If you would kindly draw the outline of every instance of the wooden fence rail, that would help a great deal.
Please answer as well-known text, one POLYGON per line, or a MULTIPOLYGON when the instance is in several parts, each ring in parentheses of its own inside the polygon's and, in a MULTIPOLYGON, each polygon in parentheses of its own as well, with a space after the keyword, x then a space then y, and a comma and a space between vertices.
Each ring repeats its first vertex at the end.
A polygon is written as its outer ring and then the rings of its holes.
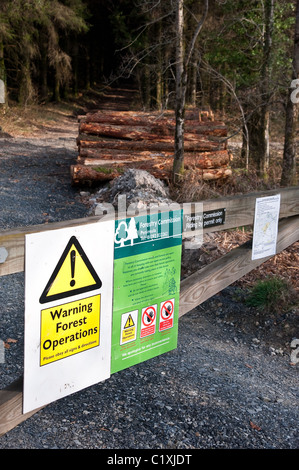
MULTIPOLYGON (((224 224, 204 228, 203 233, 227 230, 239 227, 253 225, 256 198, 280 194, 281 198, 279 220, 279 227, 277 243, 277 254, 299 240, 299 187, 283 189, 249 194, 248 195, 222 198, 202 202, 202 208, 203 212, 225 209, 225 220, 224 224)), ((269 257, 251 261, 251 241, 230 251, 225 255, 181 281, 180 294, 180 303, 179 316, 182 316, 269 259, 269 257)), ((103 216, 95 216, 87 218, 44 225, 31 226, 10 230, 3 231, 0 235, 0 248, 4 247, 8 254, 6 261, 0 264, 0 276, 16 273, 24 270, 25 244, 25 235, 38 232, 99 222, 103 216)), ((40 408, 25 414, 22 413, 23 391, 23 379, 19 378, 10 385, 0 391, 0 437, 37 412, 40 408)), ((183 206, 184 216, 192 214, 195 206, 187 204, 183 206)), ((190 237, 190 232, 186 232, 182 234, 184 238, 190 237)))

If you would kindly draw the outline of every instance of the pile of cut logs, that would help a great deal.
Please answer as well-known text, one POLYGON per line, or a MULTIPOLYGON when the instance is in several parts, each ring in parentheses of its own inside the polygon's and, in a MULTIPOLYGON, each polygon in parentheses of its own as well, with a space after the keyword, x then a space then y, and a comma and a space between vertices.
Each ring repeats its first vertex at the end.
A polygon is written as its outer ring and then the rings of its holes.
MULTIPOLYGON (((76 164, 71 166, 71 175, 73 184, 89 184, 113 179, 123 174, 126 169, 132 168, 146 170, 157 178, 170 181, 172 173, 174 150, 175 121, 173 112, 167 111, 163 115, 153 112, 115 111, 101 110, 79 117, 79 133, 77 140, 79 154, 76 164)), ((227 128, 223 122, 214 120, 210 113, 202 113, 198 110, 188 110, 185 117, 184 146, 184 169, 196 169, 200 179, 207 181, 226 178, 232 174, 229 168, 229 155, 225 139, 227 135, 227 128)))

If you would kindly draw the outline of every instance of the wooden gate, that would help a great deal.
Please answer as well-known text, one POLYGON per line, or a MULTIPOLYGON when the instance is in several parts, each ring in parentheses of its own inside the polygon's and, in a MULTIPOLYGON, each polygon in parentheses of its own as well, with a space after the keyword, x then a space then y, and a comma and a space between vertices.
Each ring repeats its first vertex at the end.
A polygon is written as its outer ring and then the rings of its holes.
MULTIPOLYGON (((201 202, 203 212, 225 210, 225 221, 219 225, 209 226, 203 229, 203 233, 221 231, 253 225, 256 199, 262 197, 280 194, 281 196, 277 245, 277 254, 299 240, 299 187, 289 188, 237 196, 222 198, 201 202)), ((208 265, 202 268, 182 281, 180 288, 180 306, 179 313, 180 317, 187 313, 269 259, 270 257, 255 260, 251 260, 252 242, 247 242, 208 265)), ((43 225, 24 227, 0 232, 0 248, 7 254, 7 258, 0 265, 0 276, 11 274, 24 271, 25 243, 25 235, 39 232, 100 222, 101 215, 82 219, 43 225)), ((0 436, 4 434, 37 412, 39 408, 24 415, 22 411, 23 393, 23 378, 21 377, 9 386, 0 391, 0 436)), ((192 214, 194 204, 183 204, 184 216, 192 214)), ((190 232, 183 232, 183 238, 190 238, 190 232)))

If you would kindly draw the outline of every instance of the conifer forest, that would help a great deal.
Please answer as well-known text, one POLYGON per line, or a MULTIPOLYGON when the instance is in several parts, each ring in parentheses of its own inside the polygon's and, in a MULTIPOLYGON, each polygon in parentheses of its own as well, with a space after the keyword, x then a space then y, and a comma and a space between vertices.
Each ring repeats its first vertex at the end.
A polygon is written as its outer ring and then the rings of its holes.
POLYGON ((15 104, 22 107, 66 100, 99 85, 116 86, 120 83, 137 88, 140 98, 139 106, 144 110, 174 110, 176 117, 175 157, 176 173, 180 173, 183 161, 182 147, 185 110, 189 107, 208 109, 227 123, 234 116, 234 125, 227 138, 237 135, 242 139, 242 155, 244 166, 252 165, 261 178, 266 179, 271 163, 269 144, 273 130, 278 128, 284 144, 280 184, 284 186, 297 184, 296 155, 299 89, 299 0, 13 0, 0 0, 0 79, 5 85, 5 105, 15 104))

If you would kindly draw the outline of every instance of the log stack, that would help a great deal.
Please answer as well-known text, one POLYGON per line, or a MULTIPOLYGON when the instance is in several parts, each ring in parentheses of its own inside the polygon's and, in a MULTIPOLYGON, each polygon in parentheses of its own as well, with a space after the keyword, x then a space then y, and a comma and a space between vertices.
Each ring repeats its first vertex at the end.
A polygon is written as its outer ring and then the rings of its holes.
MULTIPOLYGON (((121 175, 128 168, 144 169, 156 177, 167 181, 171 181, 174 151, 175 120, 173 112, 168 111, 162 116, 154 112, 113 111, 101 110, 79 117, 79 133, 77 138, 78 152, 79 153, 76 164, 71 167, 71 175, 73 184, 90 184, 113 179, 121 175)), ((214 120, 213 116, 207 111, 187 110, 185 121, 184 146, 184 163, 185 169, 196 169, 200 178, 206 181, 227 178, 231 173, 229 166, 229 155, 226 143, 223 138, 227 136, 227 128, 223 122, 214 120)))

